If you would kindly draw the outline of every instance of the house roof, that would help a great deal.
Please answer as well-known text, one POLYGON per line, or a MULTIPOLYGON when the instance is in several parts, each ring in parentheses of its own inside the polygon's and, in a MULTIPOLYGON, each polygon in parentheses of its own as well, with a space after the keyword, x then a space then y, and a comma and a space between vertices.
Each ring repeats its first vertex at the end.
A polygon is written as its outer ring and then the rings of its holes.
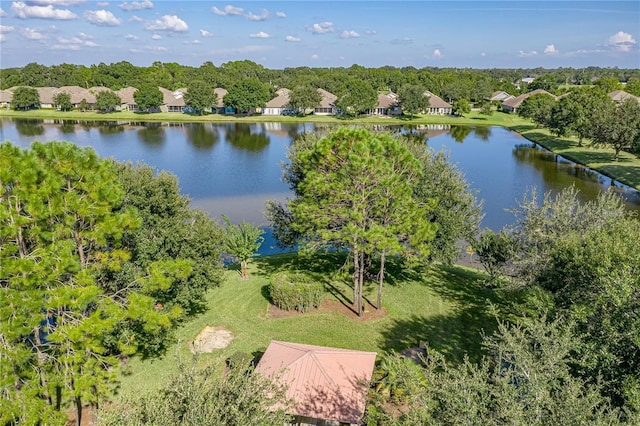
POLYGON ((323 89, 319 88, 316 90, 321 94, 322 98, 319 107, 322 108, 331 108, 335 106, 335 101, 337 100, 337 96, 323 89))
POLYGON ((545 94, 553 97, 556 99, 558 98, 556 96, 542 89, 537 89, 532 91, 518 96, 514 98, 510 98, 503 101, 503 105, 513 108, 517 108, 521 106, 522 102, 529 97, 538 94, 545 94))
POLYGON ((377 104, 376 108, 392 108, 397 106, 397 100, 398 96, 393 92, 389 92, 388 94, 379 93, 377 97, 377 104))
MULTIPOLYGON (((75 85, 76 86, 63 86, 58 88, 58 92, 67 92, 70 96, 70 100, 72 104, 79 104, 83 99, 90 103, 95 103, 95 94, 91 93, 88 89, 75 85)), ((100 91, 101 88, 97 90, 100 91)))
POLYGON ((40 102, 42 104, 53 104, 54 102, 54 97, 56 93, 53 93, 58 89, 54 87, 37 87, 36 89, 38 93, 40 102))
POLYGON ((276 97, 267 102, 266 105, 267 108, 284 108, 289 104, 290 100, 289 96, 290 90, 285 88, 281 88, 276 91, 276 97))
POLYGON ((629 93, 622 90, 617 90, 609 93, 608 92, 608 96, 617 103, 623 102, 625 100, 629 98, 634 99, 640 102, 640 97, 637 97, 629 93))
POLYGON ((13 94, 13 93, 7 90, 0 90, 0 102, 7 103, 8 103, 12 102, 13 94))
POLYGON ((432 108, 452 108, 452 105, 444 101, 443 99, 429 91, 425 91, 423 94, 429 98, 429 107, 432 108))
POLYGON ((170 106, 185 106, 186 104, 184 100, 184 95, 188 90, 185 88, 180 88, 173 91, 169 90, 165 88, 159 87, 159 89, 163 95, 163 104, 170 106))
POLYGON ((224 106, 224 102, 223 100, 224 96, 229 92, 226 89, 222 88, 215 88, 213 92, 217 94, 217 107, 220 108, 224 106))
POLYGON ((364 414, 367 391, 375 363, 376 353, 277 341, 271 341, 256 368, 256 372, 277 379, 280 383, 288 385, 286 396, 293 401, 294 407, 290 414, 349 423, 357 423, 364 414))
POLYGON ((120 98, 122 103, 131 105, 136 104, 134 97, 134 93, 139 89, 132 87, 129 86, 116 91, 116 93, 120 98))
POLYGON ((513 95, 511 95, 504 91, 495 91, 491 96, 489 99, 491 101, 499 101, 504 100, 512 96, 513 95))

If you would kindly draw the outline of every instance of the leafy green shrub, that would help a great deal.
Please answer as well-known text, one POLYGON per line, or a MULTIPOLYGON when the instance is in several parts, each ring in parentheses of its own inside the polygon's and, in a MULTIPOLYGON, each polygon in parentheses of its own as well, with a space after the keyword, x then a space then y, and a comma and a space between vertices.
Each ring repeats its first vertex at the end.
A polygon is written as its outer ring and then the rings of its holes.
POLYGON ((317 282, 311 281, 306 277, 300 274, 293 274, 286 272, 283 272, 272 275, 269 287, 270 296, 274 305, 281 309, 288 311, 295 310, 302 312, 307 312, 312 309, 319 306, 322 300, 323 289, 321 284, 317 282))
POLYGON ((228 367, 232 369, 237 368, 245 369, 250 366, 253 360, 252 355, 242 352, 235 352, 226 360, 228 367))

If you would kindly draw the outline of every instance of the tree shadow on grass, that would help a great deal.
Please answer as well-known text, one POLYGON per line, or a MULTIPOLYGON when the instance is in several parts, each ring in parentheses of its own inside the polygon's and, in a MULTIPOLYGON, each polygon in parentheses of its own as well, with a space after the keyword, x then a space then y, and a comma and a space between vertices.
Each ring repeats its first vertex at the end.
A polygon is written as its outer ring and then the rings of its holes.
POLYGON ((521 133, 531 130, 535 128, 535 125, 531 124, 525 124, 521 125, 518 125, 510 126, 510 129, 516 132, 521 133))
POLYGON ((498 290, 486 289, 481 283, 482 274, 455 267, 440 266, 433 268, 430 275, 433 279, 429 280, 427 284, 431 290, 454 306, 450 313, 438 315, 420 315, 414 314, 408 317, 395 319, 381 332, 383 350, 396 352, 412 347, 417 347, 421 341, 427 341, 430 348, 442 353, 449 362, 455 365, 461 363, 466 355, 473 361, 479 361, 483 354, 482 347, 483 335, 493 333, 497 325, 496 319, 489 305, 495 305, 498 309, 506 303, 505 294, 498 290))

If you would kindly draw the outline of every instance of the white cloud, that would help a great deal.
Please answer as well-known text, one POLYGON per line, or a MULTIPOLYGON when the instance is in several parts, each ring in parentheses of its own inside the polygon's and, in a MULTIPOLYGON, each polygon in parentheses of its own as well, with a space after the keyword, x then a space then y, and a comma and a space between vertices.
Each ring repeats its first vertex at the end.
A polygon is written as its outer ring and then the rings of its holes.
POLYGON ((553 44, 550 44, 546 46, 543 52, 544 54, 549 55, 558 55, 559 53, 559 52, 555 47, 553 44))
POLYGON ((432 54, 432 58, 437 59, 443 58, 444 56, 439 49, 434 49, 433 53, 432 54))
POLYGON ((29 4, 30 3, 38 5, 44 5, 65 6, 72 6, 84 4, 87 0, 29 0, 29 4))
POLYGON ((636 41, 631 34, 620 31, 615 34, 609 37, 607 45, 612 47, 616 50, 621 52, 625 52, 630 51, 633 46, 636 45, 636 41))
POLYGON ((340 34, 340 38, 346 39, 351 38, 359 38, 360 36, 360 34, 355 31, 351 30, 352 31, 345 30, 340 34))
POLYGON ((127 34, 125 37, 125 39, 130 40, 137 40, 138 38, 138 37, 132 34, 127 34))
POLYGON ((279 18, 285 18, 288 16, 283 12, 279 11, 275 13, 275 16, 279 18))
POLYGON ((96 3, 98 7, 107 7, 109 6, 109 2, 98 2, 96 3))
POLYGON ((0 43, 6 41, 6 37, 5 34, 0 33, 0 43))
POLYGON ((158 40, 163 39, 161 38, 163 37, 158 34, 153 34, 151 38, 154 40, 158 40))
POLYGON ((520 50, 518 56, 523 58, 526 57, 530 57, 535 56, 539 53, 538 52, 534 50, 532 51, 524 51, 520 50))
POLYGON ((196 39, 195 40, 189 41, 183 41, 183 44, 191 44, 196 45, 201 43, 200 40, 196 39))
POLYGON ((137 16, 138 15, 132 15, 130 19, 129 17, 129 21, 138 22, 143 22, 143 20, 142 18, 137 16))
POLYGON ((373 30, 372 30, 365 31, 365 34, 368 35, 373 35, 377 34, 377 31, 373 30))
POLYGON ((319 59, 319 55, 315 54, 313 54, 312 56, 311 54, 311 59, 314 60, 315 60, 319 59))
POLYGON ((222 16, 236 16, 241 15, 245 12, 243 8, 235 7, 231 5, 226 5, 223 10, 221 10, 214 6, 211 9, 213 13, 222 16))
POLYGON ((78 33, 78 37, 85 39, 93 39, 94 37, 83 32, 79 32, 81 33, 78 33))
POLYGON ((263 39, 272 37, 269 34, 261 31, 262 32, 254 33, 250 34, 249 37, 252 38, 261 38, 263 39))
POLYGON ((200 29, 200 35, 203 37, 213 37, 214 35, 214 34, 206 30, 202 29, 200 29))
POLYGON ((146 46, 147 49, 152 51, 161 52, 165 52, 169 50, 165 47, 161 46, 146 46))
POLYGON ((0 9, 0 17, 6 17, 7 15, 5 11, 1 8, 0 9))
POLYGON ((481 52, 480 56, 481 55, 483 57, 487 56, 486 55, 486 53, 485 52, 481 52))
POLYGON ((12 26, 10 26, 0 25, 0 33, 2 33, 14 31, 15 28, 12 26))
POLYGON ((323 22, 321 23, 317 23, 312 25, 311 27, 307 26, 307 30, 315 34, 322 34, 334 32, 334 24, 331 22, 323 22))
POLYGON ((68 39, 62 37, 58 37, 56 45, 52 46, 52 48, 57 49, 67 49, 78 50, 82 47, 98 47, 98 44, 91 41, 86 41, 79 37, 75 37, 68 39))
POLYGON ((285 37, 285 41, 290 42, 297 42, 301 41, 301 39, 297 37, 291 36, 290 35, 285 37))
POLYGON ((100 26, 118 26, 121 24, 121 20, 115 17, 110 11, 102 10, 90 11, 92 10, 86 10, 83 15, 86 20, 95 25, 100 26))
POLYGON ((126 1, 120 4, 119 7, 123 10, 130 11, 137 10, 150 9, 154 8, 154 3, 149 0, 145 0, 143 1, 136 1, 126 2, 126 1))
POLYGON ((23 19, 33 18, 61 20, 69 20, 77 18, 77 15, 66 9, 54 9, 52 5, 46 6, 29 6, 22 2, 12 2, 11 10, 15 13, 16 17, 23 19))
POLYGON ((413 40, 411 38, 405 37, 401 39, 393 39, 391 40, 391 44, 409 44, 413 43, 413 40))
POLYGON ((37 30, 26 27, 20 33, 22 37, 32 40, 42 40, 47 39, 47 36, 37 30))
POLYGON ((176 32, 184 32, 188 31, 188 26, 185 21, 184 21, 175 15, 165 15, 160 19, 156 20, 153 22, 149 22, 145 23, 145 29, 154 31, 158 30, 176 32))
POLYGON ((255 21, 262 21, 266 20, 270 16, 270 12, 266 9, 262 9, 260 15, 256 15, 251 12, 248 12, 246 16, 248 20, 255 21))
POLYGON ((213 54, 228 55, 237 55, 242 54, 262 52, 272 50, 274 46, 264 45, 247 45, 247 46, 217 49, 212 51, 213 54))

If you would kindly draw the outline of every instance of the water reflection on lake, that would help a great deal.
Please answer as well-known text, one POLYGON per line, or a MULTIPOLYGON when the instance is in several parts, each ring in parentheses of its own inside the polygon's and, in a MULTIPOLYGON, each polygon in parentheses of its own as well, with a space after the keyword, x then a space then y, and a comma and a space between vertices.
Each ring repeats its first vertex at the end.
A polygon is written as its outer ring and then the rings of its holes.
MULTIPOLYGON (((68 140, 80 146, 92 146, 99 155, 123 161, 142 162, 178 175, 182 192, 191 197, 193 205, 203 208, 217 219, 224 213, 237 222, 243 220, 264 224, 264 202, 269 199, 284 200, 291 194, 289 188, 281 181, 282 173, 281 163, 286 161, 286 152, 293 139, 300 133, 331 129, 336 125, 264 123, 160 123, 17 120, 2 119, 0 130, 0 138, 26 148, 34 141, 68 140)), ((485 216, 483 226, 498 230, 513 220, 513 215, 505 210, 514 207, 527 191, 536 186, 540 195, 549 190, 556 191, 575 184, 584 199, 593 199, 599 192, 612 186, 627 198, 629 208, 640 211, 640 197, 637 192, 616 184, 610 179, 564 160, 540 148, 515 133, 500 127, 482 127, 433 125, 429 126, 371 126, 378 130, 412 132, 428 139, 427 144, 437 150, 446 149, 484 203, 485 216)))

